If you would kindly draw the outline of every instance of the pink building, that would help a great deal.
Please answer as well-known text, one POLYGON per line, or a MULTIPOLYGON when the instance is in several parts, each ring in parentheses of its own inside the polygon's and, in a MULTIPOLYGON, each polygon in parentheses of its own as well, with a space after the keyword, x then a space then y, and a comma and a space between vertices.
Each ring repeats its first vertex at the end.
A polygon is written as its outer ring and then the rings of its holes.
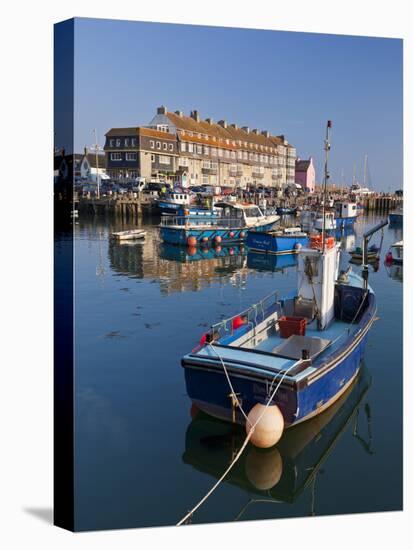
POLYGON ((312 156, 307 160, 302 160, 299 158, 297 158, 295 168, 295 183, 299 184, 306 190, 311 193, 313 193, 315 189, 315 169, 312 156))

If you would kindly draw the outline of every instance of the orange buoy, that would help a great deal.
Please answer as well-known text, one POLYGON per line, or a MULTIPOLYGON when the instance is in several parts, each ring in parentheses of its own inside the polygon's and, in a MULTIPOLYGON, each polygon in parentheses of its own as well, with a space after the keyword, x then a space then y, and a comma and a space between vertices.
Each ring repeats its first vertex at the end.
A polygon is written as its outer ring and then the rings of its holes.
POLYGON ((192 235, 187 238, 187 245, 191 247, 196 246, 197 242, 197 240, 195 236, 192 235))
POLYGON ((214 239, 214 241, 217 245, 218 244, 222 242, 222 237, 220 235, 216 235, 214 239))
POLYGON ((266 406, 258 402, 249 412, 246 423, 246 430, 248 435, 254 425, 254 429, 250 441, 256 446, 262 448, 269 448, 276 444, 280 439, 284 429, 284 419, 282 414, 277 405, 266 406))

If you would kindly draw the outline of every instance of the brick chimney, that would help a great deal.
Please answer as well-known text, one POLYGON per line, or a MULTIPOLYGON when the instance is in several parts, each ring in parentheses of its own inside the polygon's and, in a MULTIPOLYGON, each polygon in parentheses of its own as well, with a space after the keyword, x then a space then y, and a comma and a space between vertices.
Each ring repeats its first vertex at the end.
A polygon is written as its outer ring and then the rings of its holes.
POLYGON ((207 118, 205 119, 208 124, 212 125, 214 122, 212 118, 207 118))
POLYGON ((227 121, 225 120, 221 120, 217 122, 219 123, 218 124, 224 128, 227 128, 227 121))
POLYGON ((230 125, 232 126, 231 127, 237 130, 238 129, 238 125, 234 123, 230 125))
POLYGON ((261 132, 257 129, 253 129, 252 132, 253 133, 257 135, 261 132))
POLYGON ((166 106, 161 106, 157 108, 157 114, 167 114, 167 110, 166 106))
POLYGON ((263 136, 267 137, 268 139, 270 135, 269 131, 265 130, 261 132, 263 136))
POLYGON ((248 134, 250 133, 250 128, 247 126, 243 126, 242 129, 244 131, 248 134))
POLYGON ((179 110, 178 110, 174 112, 176 113, 175 114, 180 117, 183 117, 183 111, 179 110))

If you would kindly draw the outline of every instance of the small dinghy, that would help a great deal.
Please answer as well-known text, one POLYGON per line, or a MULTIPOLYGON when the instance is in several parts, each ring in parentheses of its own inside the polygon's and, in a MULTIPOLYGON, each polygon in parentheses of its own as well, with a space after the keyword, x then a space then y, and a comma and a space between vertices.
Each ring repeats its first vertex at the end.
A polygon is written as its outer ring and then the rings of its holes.
MULTIPOLYGON (((376 245, 371 245, 367 251, 367 260, 369 263, 374 262, 379 258, 380 248, 376 245)), ((355 263, 361 263, 363 259, 363 254, 362 247, 357 247, 348 253, 351 255, 351 260, 355 263)))
POLYGON ((132 230, 129 230, 117 232, 112 232, 111 237, 119 241, 130 240, 143 239, 146 235, 146 231, 145 231, 141 229, 136 229, 132 230))

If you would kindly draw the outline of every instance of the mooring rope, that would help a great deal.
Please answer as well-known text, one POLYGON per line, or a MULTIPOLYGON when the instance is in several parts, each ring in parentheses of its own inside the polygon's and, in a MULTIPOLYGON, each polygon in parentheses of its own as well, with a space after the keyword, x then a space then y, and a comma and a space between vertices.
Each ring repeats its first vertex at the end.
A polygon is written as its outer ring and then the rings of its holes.
POLYGON ((270 397, 261 414, 251 428, 240 449, 235 457, 223 474, 208 492, 176 525, 179 526, 186 522, 210 496, 222 482, 241 456, 249 441, 257 425, 275 396, 282 382, 289 371, 294 367, 301 363, 302 358, 285 370, 279 382, 270 397))

